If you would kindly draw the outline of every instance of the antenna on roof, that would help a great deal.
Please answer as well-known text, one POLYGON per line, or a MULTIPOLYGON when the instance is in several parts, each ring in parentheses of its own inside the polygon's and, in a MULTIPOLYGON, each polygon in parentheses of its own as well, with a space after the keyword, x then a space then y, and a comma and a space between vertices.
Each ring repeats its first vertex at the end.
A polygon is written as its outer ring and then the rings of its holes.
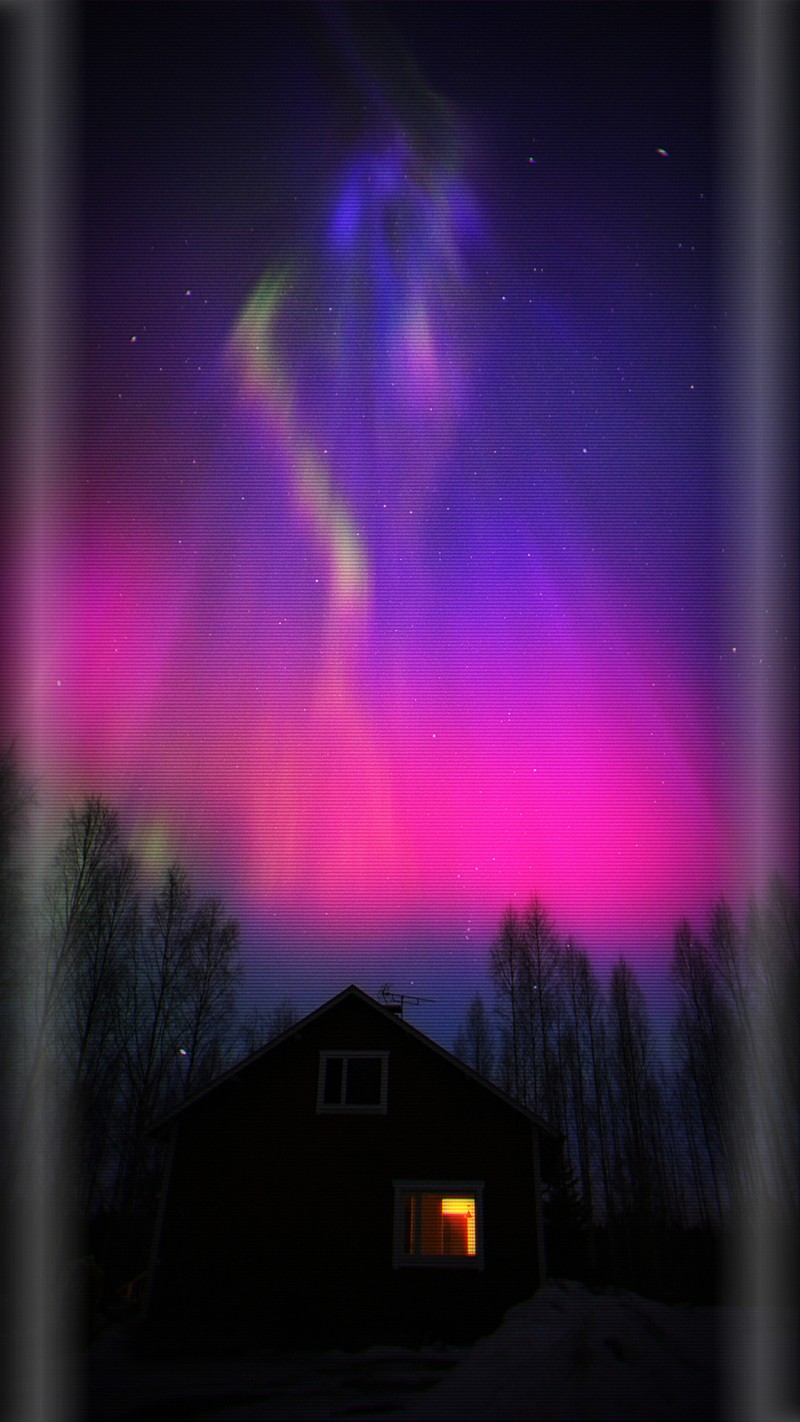
POLYGON ((394 992, 389 983, 385 983, 380 989, 380 997, 389 1010, 402 1019, 404 1018, 404 1008, 406 1003, 417 1005, 424 1002, 431 1003, 436 1000, 423 996, 394 992))

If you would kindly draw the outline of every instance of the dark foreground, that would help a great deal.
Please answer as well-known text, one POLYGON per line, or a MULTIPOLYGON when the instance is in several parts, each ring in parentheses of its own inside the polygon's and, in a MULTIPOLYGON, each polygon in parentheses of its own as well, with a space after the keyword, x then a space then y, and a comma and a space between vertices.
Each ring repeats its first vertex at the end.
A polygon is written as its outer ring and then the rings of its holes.
POLYGON ((373 1347, 356 1353, 259 1350, 235 1357, 151 1358, 140 1355, 134 1323, 106 1330, 88 1350, 87 1398, 80 1414, 91 1422, 246 1422, 352 1418, 458 1419, 465 1422, 607 1419, 642 1422, 756 1418, 748 1374, 748 1346, 756 1327, 753 1310, 667 1306, 618 1289, 596 1292, 571 1281, 550 1281, 530 1300, 511 1310, 497 1331, 470 1347, 373 1347))

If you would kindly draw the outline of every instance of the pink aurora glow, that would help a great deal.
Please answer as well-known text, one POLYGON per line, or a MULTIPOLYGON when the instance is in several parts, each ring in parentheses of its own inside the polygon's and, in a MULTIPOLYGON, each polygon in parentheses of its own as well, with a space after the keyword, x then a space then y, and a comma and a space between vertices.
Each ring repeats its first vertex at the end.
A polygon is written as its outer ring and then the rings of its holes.
MULTIPOLYGON (((716 417, 696 313, 708 266, 687 286, 683 243, 663 266, 662 231, 674 211, 698 245, 710 241, 698 174, 637 150, 637 183, 663 216, 648 228, 635 202, 615 229, 624 163, 580 169, 581 184, 547 186, 547 160, 493 180, 490 138, 471 178, 469 141, 455 111, 409 76, 404 111, 382 98, 358 135, 320 140, 312 223, 298 234, 263 232, 263 276, 238 283, 235 301, 212 329, 196 315, 232 284, 235 250, 191 270, 193 232, 164 242, 164 260, 143 259, 121 294, 119 255, 99 262, 89 323, 99 355, 88 381, 85 447, 73 482, 55 490, 44 528, 44 575, 31 592, 36 605, 31 762, 59 804, 94 790, 118 806, 139 850, 154 867, 181 855, 253 923, 272 914, 319 927, 320 939, 369 944, 414 922, 460 942, 473 930, 487 939, 507 903, 540 893, 561 925, 601 951, 649 951, 685 912, 702 921, 717 895, 748 890, 748 845, 759 830, 744 813, 742 682, 755 655, 725 600, 713 461, 716 417), (204 372, 186 398, 163 393, 190 360, 204 372), (645 234, 634 254, 628 226, 645 234)), ((210 149, 187 149, 202 200, 210 149)), ((134 223, 119 179, 119 248, 134 223)))

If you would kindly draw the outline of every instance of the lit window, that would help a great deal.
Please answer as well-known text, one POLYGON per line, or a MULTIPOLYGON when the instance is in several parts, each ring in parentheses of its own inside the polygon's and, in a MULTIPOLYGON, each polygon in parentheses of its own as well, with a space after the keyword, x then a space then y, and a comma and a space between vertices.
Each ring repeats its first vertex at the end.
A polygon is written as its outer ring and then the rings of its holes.
POLYGON ((321 1052, 316 1109, 321 1112, 386 1113, 388 1069, 388 1053, 366 1052, 321 1052))
POLYGON ((396 1266, 461 1267, 482 1267, 482 1182, 452 1182, 395 1182, 395 1244, 394 1257, 396 1266))

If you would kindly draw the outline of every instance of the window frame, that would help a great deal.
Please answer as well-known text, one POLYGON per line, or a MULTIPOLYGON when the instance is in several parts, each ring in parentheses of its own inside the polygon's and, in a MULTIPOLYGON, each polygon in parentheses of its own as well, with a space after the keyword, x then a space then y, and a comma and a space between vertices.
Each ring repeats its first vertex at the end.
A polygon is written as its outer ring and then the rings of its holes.
POLYGON ((392 1181, 394 1192, 393 1246, 393 1268, 454 1269, 483 1271, 485 1262, 484 1249, 484 1214, 483 1195, 485 1182, 481 1180, 440 1180, 396 1179, 392 1181), (474 1255, 408 1255, 403 1247, 405 1230, 404 1207, 406 1196, 420 1194, 432 1194, 447 1197, 462 1197, 473 1198, 475 1202, 475 1221, 476 1251, 474 1255))
POLYGON ((387 1114, 389 1052, 384 1050, 350 1050, 333 1049, 320 1051, 317 1090, 317 1114, 387 1114), (346 1099, 347 1083, 347 1061, 354 1059, 375 1059, 380 1062, 381 1074, 380 1096, 378 1102, 364 1103, 348 1103, 346 1099), (343 1061, 342 1095, 340 1102, 326 1102, 324 1098, 327 1064, 332 1058, 343 1061))

